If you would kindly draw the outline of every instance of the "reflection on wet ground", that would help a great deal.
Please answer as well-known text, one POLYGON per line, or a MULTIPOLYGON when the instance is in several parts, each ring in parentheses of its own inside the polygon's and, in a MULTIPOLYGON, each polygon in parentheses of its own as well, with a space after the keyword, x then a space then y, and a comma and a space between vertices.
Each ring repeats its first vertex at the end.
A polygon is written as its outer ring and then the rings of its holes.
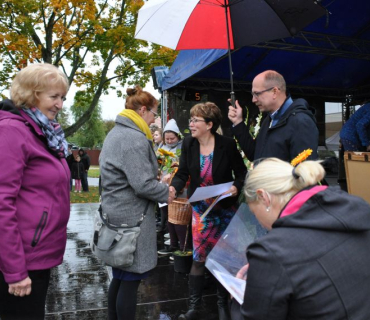
MULTIPOLYGON (((106 267, 90 252, 89 243, 92 230, 93 216, 99 204, 71 204, 71 216, 68 226, 68 241, 63 264, 53 270, 48 294, 46 312, 46 320, 93 319, 99 320, 107 318, 107 295, 110 269, 106 267)), ((187 310, 188 286, 187 275, 174 272, 173 264, 168 257, 161 257, 158 261, 158 265, 152 272, 150 277, 142 281, 139 288, 137 314, 136 319, 145 320, 168 320, 177 319, 180 314, 187 310)), ((210 320, 218 319, 216 300, 216 288, 211 278, 204 292, 204 308, 199 319, 210 320)), ((158 238, 158 248, 163 247, 163 236, 158 238)))

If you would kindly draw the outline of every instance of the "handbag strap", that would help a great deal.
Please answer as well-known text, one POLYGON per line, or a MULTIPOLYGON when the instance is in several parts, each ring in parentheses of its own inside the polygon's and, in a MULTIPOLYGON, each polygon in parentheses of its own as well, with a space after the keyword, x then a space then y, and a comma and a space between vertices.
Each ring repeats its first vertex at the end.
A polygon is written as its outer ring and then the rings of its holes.
POLYGON ((103 215, 101 203, 98 210, 102 221, 108 228, 115 230, 119 228, 125 228, 140 227, 147 213, 150 202, 150 200, 148 200, 143 214, 141 216, 136 225, 132 225, 130 226, 127 224, 122 224, 119 226, 112 224, 108 221, 108 218, 106 214, 104 214, 103 215))

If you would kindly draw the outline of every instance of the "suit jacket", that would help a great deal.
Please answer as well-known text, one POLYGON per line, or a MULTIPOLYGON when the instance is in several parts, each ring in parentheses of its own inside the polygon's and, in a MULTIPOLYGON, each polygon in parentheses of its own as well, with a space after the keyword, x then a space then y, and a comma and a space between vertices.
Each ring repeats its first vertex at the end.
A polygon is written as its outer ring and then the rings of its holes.
MULTIPOLYGON (((215 133, 215 143, 212 167, 212 173, 214 184, 219 184, 234 181, 233 185, 238 189, 238 196, 242 190, 247 170, 239 151, 233 138, 222 136, 215 133)), ((188 198, 192 195, 201 182, 200 175, 200 145, 197 139, 189 136, 184 139, 182 147, 179 166, 179 169, 172 181, 171 185, 175 187, 176 191, 180 192, 184 187, 190 176, 190 184, 188 188, 188 198)), ((229 197, 224 199, 219 203, 225 208, 229 207, 237 201, 238 197, 229 197)))

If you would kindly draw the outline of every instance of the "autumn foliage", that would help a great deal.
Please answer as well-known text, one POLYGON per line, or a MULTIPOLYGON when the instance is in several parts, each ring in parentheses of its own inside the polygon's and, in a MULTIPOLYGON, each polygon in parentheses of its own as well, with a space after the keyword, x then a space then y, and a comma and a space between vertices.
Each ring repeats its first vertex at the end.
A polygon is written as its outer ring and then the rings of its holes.
POLYGON ((123 96, 122 88, 126 85, 139 84, 143 86, 149 79, 151 70, 154 66, 165 65, 171 65, 176 55, 175 51, 134 39, 134 34, 137 17, 137 12, 144 2, 140 0, 42 0, 2 0, 0 4, 0 92, 9 87, 12 78, 18 70, 31 63, 44 62, 51 63, 59 67, 66 73, 70 82, 90 96, 90 106, 87 110, 66 133, 68 135, 74 132, 89 119, 101 96, 115 91, 118 96, 123 96))

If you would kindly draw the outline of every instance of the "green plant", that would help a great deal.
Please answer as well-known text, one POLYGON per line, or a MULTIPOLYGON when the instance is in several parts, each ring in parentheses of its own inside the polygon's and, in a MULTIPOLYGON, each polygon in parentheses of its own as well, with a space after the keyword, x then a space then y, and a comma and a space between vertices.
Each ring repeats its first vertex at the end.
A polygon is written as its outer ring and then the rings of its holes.
POLYGON ((180 251, 182 250, 177 250, 173 252, 173 255, 180 256, 191 256, 193 252, 191 251, 193 250, 180 251))

